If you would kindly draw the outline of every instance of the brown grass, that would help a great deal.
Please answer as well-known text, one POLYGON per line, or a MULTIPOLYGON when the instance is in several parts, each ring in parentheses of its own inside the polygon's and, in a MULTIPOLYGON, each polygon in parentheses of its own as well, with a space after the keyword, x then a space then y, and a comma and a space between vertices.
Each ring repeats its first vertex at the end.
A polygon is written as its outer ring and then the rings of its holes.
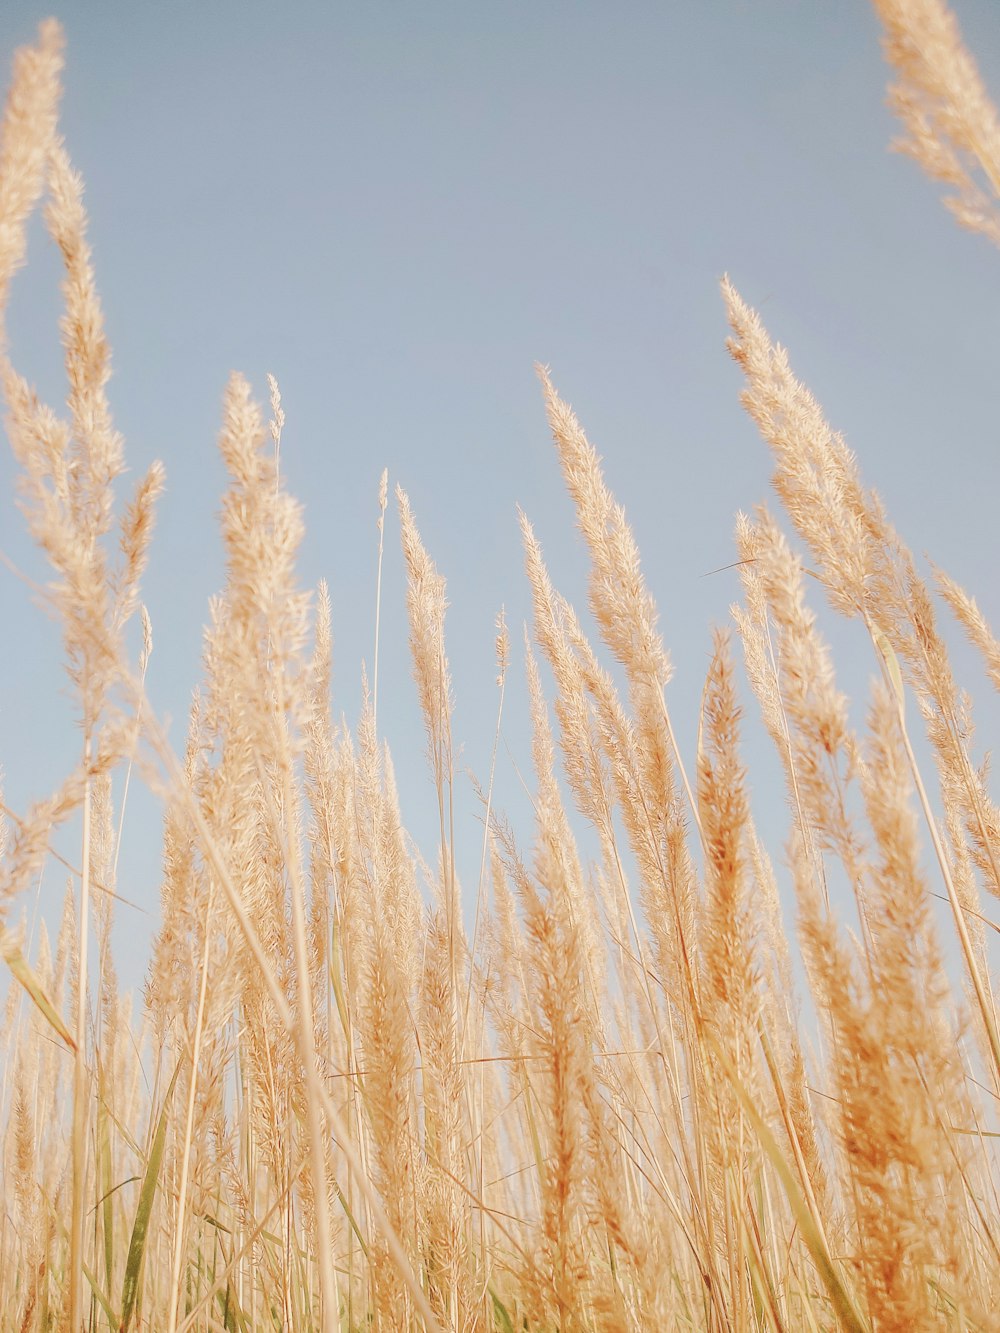
MULTIPOLYGON (((1000 1054, 983 894, 1000 896, 1000 814, 972 757, 972 708, 956 684, 931 591, 844 443, 731 282, 722 284, 747 407, 775 458, 775 491, 810 565, 766 509, 736 524, 745 600, 733 610, 750 691, 782 762, 790 820, 788 848, 771 858, 758 837, 741 743, 744 691, 727 632, 717 631, 701 704, 698 752, 684 760, 665 700, 671 668, 632 532, 577 418, 541 370, 545 410, 590 558, 589 602, 599 644, 553 586, 533 526, 521 515, 534 624, 524 650, 532 733, 534 828, 515 833, 496 812, 491 770, 471 936, 456 863, 452 686, 445 644, 446 587, 398 490, 413 665, 439 809, 438 846, 426 866, 406 835, 389 753, 378 732, 379 637, 388 476, 380 481, 373 690, 354 736, 331 720, 331 604, 299 587, 295 562, 303 520, 281 477, 281 391, 269 376, 271 425, 238 375, 225 389, 219 445, 230 479, 222 507, 227 582, 212 604, 185 755, 175 756, 143 691, 153 634, 140 594, 163 472, 155 466, 123 506, 115 493, 124 457, 106 393, 110 361, 88 246, 81 185, 56 130, 62 35, 52 21, 16 60, 0 140, 0 310, 24 253, 25 226, 39 202, 65 265, 63 339, 70 390, 64 417, 40 402, 0 341, 0 376, 28 526, 53 569, 46 596, 59 621, 83 738, 79 762, 49 797, 0 825, 0 941, 13 978, 2 1023, 0 1327, 25 1332, 94 1329, 620 1331, 974 1330, 1000 1328, 1000 1214, 996 1152, 1000 1054), (113 773, 145 780, 164 800, 163 902, 141 1015, 121 996, 110 946, 123 811, 111 802, 113 773), (42 926, 33 958, 23 955, 18 902, 49 856, 57 830, 79 815, 83 832, 54 946, 42 926), (855 729, 810 592, 868 631, 874 682, 866 725, 855 729), (775 863, 788 864, 798 922, 786 931, 775 863), (939 789, 930 795, 910 728, 923 726, 939 789), (935 893, 949 903, 959 966, 931 904, 935 893), (132 662, 124 630, 141 615, 143 650, 132 662), (580 848, 584 826, 597 838, 591 861, 580 848)), ((958 193, 949 201, 961 222, 999 240, 1000 142, 996 116, 949 13, 937 0, 878 0, 908 152, 958 193)), ((938 590, 998 683, 1000 645, 972 597, 941 573, 938 590)), ((503 614, 498 619, 498 743, 512 655, 503 614)))

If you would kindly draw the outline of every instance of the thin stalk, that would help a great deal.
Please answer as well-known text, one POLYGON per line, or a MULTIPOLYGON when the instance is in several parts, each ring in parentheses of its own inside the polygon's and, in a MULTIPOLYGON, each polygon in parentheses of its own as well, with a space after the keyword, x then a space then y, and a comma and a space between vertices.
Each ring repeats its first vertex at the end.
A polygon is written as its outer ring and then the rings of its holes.
POLYGON ((214 899, 214 882, 210 889, 206 912, 205 935, 196 1023, 192 1054, 192 1066, 187 1107, 179 1193, 177 1208, 177 1222, 170 1288, 167 1327, 169 1333, 176 1333, 176 1326, 181 1270, 184 1252, 185 1216, 194 1115, 207 989, 208 966, 210 953, 210 930, 214 899))
POLYGON ((904 696, 901 674, 891 647, 869 622, 868 626, 887 683, 894 699, 900 732, 911 773, 943 878, 965 962, 973 985, 994 1062, 993 1077, 1000 1082, 1000 1040, 989 990, 982 976, 975 956, 975 952, 943 843, 909 737, 905 721, 904 696))
POLYGON ((964 914, 937 825, 907 732, 901 704, 897 698, 897 714, 903 741, 911 771, 945 885, 963 954, 979 1006, 994 1063, 994 1077, 1000 1080, 1000 1038, 987 992, 975 955, 964 914))
POLYGON ((77 1013, 73 1089, 72 1187, 69 1278, 69 1328, 76 1333, 83 1323, 83 1264, 87 1143, 88 1075, 86 1062, 87 1010, 87 978, 91 844, 91 784, 89 773, 91 758, 91 739, 88 732, 84 748, 84 764, 88 775, 85 784, 83 807, 77 1013))
POLYGON ((699 836, 699 841, 704 851, 705 837, 700 818, 700 814, 686 770, 681 752, 674 733, 662 687, 659 687, 658 693, 662 716, 673 755, 679 772, 693 820, 699 836))

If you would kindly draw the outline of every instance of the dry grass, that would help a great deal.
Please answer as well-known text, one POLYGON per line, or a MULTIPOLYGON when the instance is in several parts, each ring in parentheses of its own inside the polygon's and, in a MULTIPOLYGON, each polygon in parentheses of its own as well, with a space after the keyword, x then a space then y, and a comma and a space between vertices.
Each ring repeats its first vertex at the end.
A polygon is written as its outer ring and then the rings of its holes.
MULTIPOLYGON (((279 471, 283 407, 270 379, 271 428, 238 375, 225 391, 219 446, 231 477, 221 513, 228 573, 211 615, 185 756, 175 757, 143 692, 153 633, 139 599, 162 472, 154 468, 123 507, 114 492, 124 459, 105 393, 110 363, 86 239, 82 189, 56 131, 62 36, 53 22, 16 58, 0 143, 0 308, 24 253, 25 225, 39 202, 65 263, 66 416, 40 403, 0 340, 0 374, 27 520, 53 571, 46 595, 59 621, 83 740, 78 764, 52 796, 0 826, 0 929, 13 980, 3 1024, 0 1328, 14 1330, 382 1330, 619 1331, 1000 1329, 1000 1215, 996 1153, 1000 1049, 981 895, 1000 896, 1000 815, 970 754, 970 707, 954 681, 931 592, 846 448, 734 286, 723 284, 746 407, 775 455, 775 491, 834 610, 865 626, 877 678, 864 731, 853 730, 796 550, 768 511, 737 522, 745 601, 733 610, 750 689, 783 764, 792 829, 785 850, 798 910, 796 940, 786 935, 773 864, 757 836, 740 747, 741 683, 728 634, 718 631, 705 686, 697 752, 685 766, 664 699, 671 668, 631 531, 578 421, 542 370, 545 409, 591 561, 590 606, 602 648, 552 586, 533 527, 521 516, 534 621, 525 656, 533 739, 535 828, 516 834, 495 814, 491 773, 471 939, 454 854, 452 688, 445 646, 446 583, 425 549, 406 495, 398 491, 412 653, 441 825, 433 870, 420 863, 403 829, 390 758, 377 730, 379 613, 387 477, 381 478, 374 690, 354 736, 331 722, 329 597, 300 589, 294 567, 303 521, 279 471), (163 909, 139 1019, 120 995, 110 948, 120 825, 109 777, 134 768, 164 799, 163 909), (81 815, 82 840, 57 936, 25 959, 14 921, 60 827, 81 815), (908 729, 919 718, 938 781, 931 795, 908 729), (930 899, 947 899, 958 949, 942 935, 930 899), (576 842, 581 820, 596 834, 597 858, 587 865, 576 842), (130 661, 125 627, 142 614, 143 651, 130 661), (794 993, 795 954, 803 963, 809 995, 794 993)), ((878 0, 909 152, 958 192, 950 203, 963 223, 1000 240, 998 122, 949 13, 937 0, 878 0)), ((997 682, 1000 647, 972 597, 942 574, 938 588, 997 682)), ((510 637, 498 618, 498 739, 510 666, 510 637)))

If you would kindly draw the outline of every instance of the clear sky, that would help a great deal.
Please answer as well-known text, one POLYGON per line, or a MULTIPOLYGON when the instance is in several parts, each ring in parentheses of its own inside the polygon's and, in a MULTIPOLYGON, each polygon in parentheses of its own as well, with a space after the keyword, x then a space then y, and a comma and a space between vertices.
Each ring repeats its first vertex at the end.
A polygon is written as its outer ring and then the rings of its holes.
MULTIPOLYGON (((181 745, 208 598, 223 583, 216 518, 225 480, 215 447, 224 384, 239 368, 266 401, 266 372, 278 375, 287 416, 282 469, 307 510, 302 582, 328 578, 334 603, 336 709, 357 716, 361 658, 372 659, 377 481, 384 465, 410 495, 426 544, 450 584, 449 641, 463 763, 485 775, 494 723, 493 619, 504 603, 516 638, 528 608, 514 505, 533 518, 559 587, 582 605, 586 564, 549 440, 533 363, 543 361, 580 416, 634 525, 677 671, 669 701, 690 757, 710 631, 739 591, 735 572, 702 577, 733 559, 733 514, 768 498, 769 457, 738 405, 740 377, 727 355, 718 280, 728 271, 851 444, 904 536, 971 588, 994 623, 1000 619, 995 511, 1000 479, 996 402, 1000 257, 983 239, 959 232, 914 164, 892 153, 877 21, 862 1, 730 0, 302 3, 7 0, 0 10, 0 62, 53 10, 68 34, 63 134, 86 183, 93 250, 116 365, 111 396, 134 476, 161 457, 169 478, 145 590, 156 633, 149 692, 181 745)), ((57 635, 19 580, 0 568, 0 764, 14 809, 51 791, 79 745, 60 672, 57 635)), ((380 721, 396 756, 407 823, 432 840, 432 795, 409 668, 397 527, 388 523, 380 721)), ((10 324, 14 364, 61 402, 56 257, 39 227, 15 289, 10 324)), ((137 985, 156 911, 158 823, 153 806, 138 795, 127 819, 121 890, 152 913, 119 916, 119 961, 126 984, 137 985)), ((955 0, 963 31, 995 96, 1000 95, 1000 19, 995 0, 955 0)), ((30 577, 45 577, 16 514, 12 460, 0 452, 0 550, 30 577)), ((515 690, 507 730, 512 758, 527 764, 527 723, 515 690)), ((782 795, 765 782, 757 794, 762 825, 783 835, 782 795)), ((500 803, 517 810, 517 776, 503 752, 500 803)), ((476 877, 478 828, 469 813, 464 878, 476 877)), ((44 911, 62 896, 62 873, 52 866, 41 888, 44 911)))

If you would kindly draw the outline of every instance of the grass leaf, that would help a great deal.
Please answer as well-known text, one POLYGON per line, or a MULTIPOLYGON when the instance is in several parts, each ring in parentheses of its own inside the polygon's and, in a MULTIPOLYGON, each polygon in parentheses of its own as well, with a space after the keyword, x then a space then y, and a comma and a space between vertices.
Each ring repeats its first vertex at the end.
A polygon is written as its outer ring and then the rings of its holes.
POLYGON ((25 958, 14 936, 4 927, 0 925, 0 952, 15 978, 24 988, 33 1002, 51 1026, 71 1050, 76 1051, 76 1043, 68 1028, 50 1000, 36 974, 25 958))
POLYGON ((127 1260, 123 1285, 120 1333, 128 1333, 135 1313, 142 1265, 151 1214, 166 1142, 169 1104, 181 1067, 179 1061, 169 1084, 160 1113, 140 1192, 127 1260))
POLYGON ((492 1301, 494 1317, 497 1328, 503 1333, 514 1333, 514 1325, 511 1317, 507 1309, 494 1290, 490 1286, 489 1293, 492 1301))

